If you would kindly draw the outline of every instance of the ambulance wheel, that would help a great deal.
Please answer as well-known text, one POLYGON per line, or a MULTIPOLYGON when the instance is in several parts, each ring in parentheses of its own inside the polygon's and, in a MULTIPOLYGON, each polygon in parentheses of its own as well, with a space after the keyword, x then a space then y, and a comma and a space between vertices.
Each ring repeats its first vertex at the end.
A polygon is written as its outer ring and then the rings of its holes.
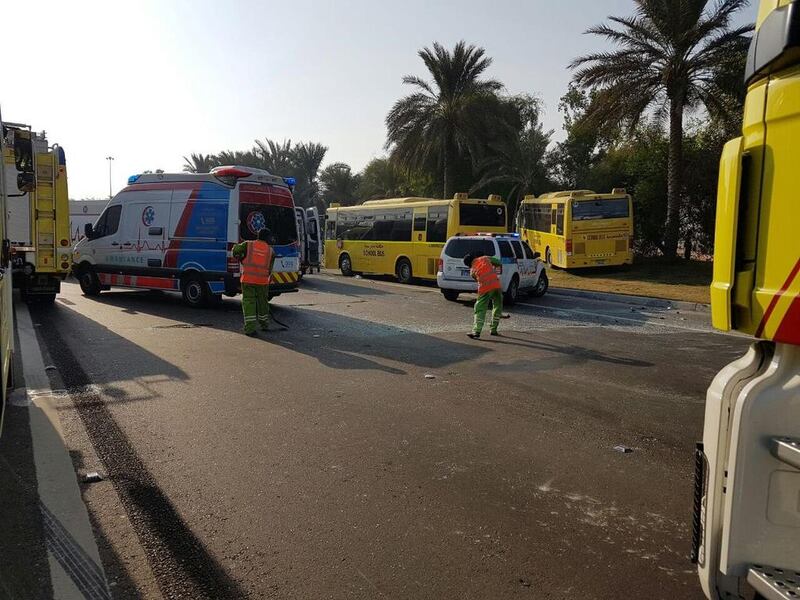
POLYGON ((353 276, 354 273, 352 267, 352 263, 351 259, 349 255, 345 253, 340 256, 339 261, 339 267, 342 275, 348 277, 353 276))
POLYGON ((514 275, 504 295, 504 303, 508 305, 513 305, 516 303, 519 293, 519 281, 516 275, 514 275))
POLYGON ((398 261, 396 267, 396 275, 398 282, 406 284, 411 283, 413 276, 411 263, 407 259, 403 258, 398 261))
POLYGON ((454 302, 458 300, 459 295, 459 291, 455 290, 447 289, 442 289, 441 292, 445 299, 449 301, 454 302))
POLYGON ((99 296, 102 288, 98 277, 93 268, 88 266, 81 270, 79 277, 79 285, 84 295, 89 296, 99 296))
POLYGON ((540 275, 536 285, 533 289, 530 294, 531 296, 536 298, 541 297, 547 292, 549 285, 547 274, 543 271, 540 275))
POLYGON ((209 294, 207 285, 199 276, 193 275, 189 275, 182 280, 181 285, 182 296, 185 303, 192 308, 199 308, 205 306, 208 302, 208 298, 209 294))

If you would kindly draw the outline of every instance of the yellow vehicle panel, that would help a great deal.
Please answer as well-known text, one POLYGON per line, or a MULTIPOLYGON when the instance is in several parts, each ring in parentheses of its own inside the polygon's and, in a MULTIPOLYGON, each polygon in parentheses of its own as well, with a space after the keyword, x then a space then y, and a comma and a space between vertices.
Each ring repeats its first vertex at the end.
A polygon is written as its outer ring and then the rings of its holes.
MULTIPOLYGON (((800 220, 800 167, 800 66, 795 64, 774 72, 766 72, 753 76, 745 101, 742 136, 726 145, 721 161, 716 232, 714 276, 711 288, 713 326, 722 330, 735 329, 761 338, 800 345, 800 243, 796 240, 800 220)), ((789 2, 762 2, 758 18, 759 26, 767 17, 775 18, 774 10, 789 2)))

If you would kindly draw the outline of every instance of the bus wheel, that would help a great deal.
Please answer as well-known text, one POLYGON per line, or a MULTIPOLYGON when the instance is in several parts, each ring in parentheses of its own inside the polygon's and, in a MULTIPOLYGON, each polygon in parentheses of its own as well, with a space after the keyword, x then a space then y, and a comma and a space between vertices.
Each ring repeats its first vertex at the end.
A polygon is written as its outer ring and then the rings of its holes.
POLYGON ((545 261, 548 266, 552 266, 552 257, 551 252, 549 247, 547 247, 545 251, 545 261))
POLYGON ((531 292, 531 296, 536 297, 541 297, 545 294, 548 289, 549 285, 549 281, 546 274, 543 270, 540 275, 536 285, 531 292))
POLYGON ((339 267, 342 275, 348 277, 353 276, 354 273, 352 267, 352 263, 351 259, 349 255, 345 253, 340 256, 339 263, 339 267))
POLYGON ((79 285, 84 295, 89 296, 99 296, 102 288, 99 279, 91 266, 87 266, 81 270, 79 278, 79 285))
POLYGON ((403 258, 398 261, 396 268, 396 272, 397 280, 401 283, 407 284, 411 283, 413 276, 411 264, 407 259, 403 258))
POLYGON ((518 297, 519 291, 519 281, 516 275, 515 275, 509 284, 509 286, 504 295, 504 302, 509 305, 514 305, 518 297))
POLYGON ((208 300, 208 289, 206 284, 196 275, 189 275, 182 280, 181 290, 183 299, 186 304, 193 308, 197 308, 205 306, 208 300))

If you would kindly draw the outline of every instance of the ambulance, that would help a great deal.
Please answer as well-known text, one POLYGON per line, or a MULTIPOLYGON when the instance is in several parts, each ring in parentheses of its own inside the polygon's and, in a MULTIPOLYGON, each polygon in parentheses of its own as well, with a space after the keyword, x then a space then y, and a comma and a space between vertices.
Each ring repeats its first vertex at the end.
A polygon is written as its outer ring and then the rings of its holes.
POLYGON ((84 237, 73 249, 73 271, 85 295, 94 296, 114 286, 145 289, 179 291, 188 306, 201 307, 223 295, 234 296, 240 292, 240 264, 232 255, 232 247, 241 241, 256 239, 259 229, 268 228, 273 235, 272 244, 276 257, 270 284, 270 297, 297 290, 300 269, 298 236, 291 182, 263 170, 238 166, 222 166, 204 174, 146 174, 130 176, 126 187, 113 197, 95 222, 85 226, 84 237))

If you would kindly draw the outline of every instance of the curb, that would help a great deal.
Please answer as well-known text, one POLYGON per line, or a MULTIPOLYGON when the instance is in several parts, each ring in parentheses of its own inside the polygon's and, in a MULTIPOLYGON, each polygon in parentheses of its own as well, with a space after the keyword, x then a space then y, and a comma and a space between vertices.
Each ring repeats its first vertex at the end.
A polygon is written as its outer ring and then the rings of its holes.
POLYGON ((15 323, 19 339, 19 350, 26 387, 24 400, 21 395, 15 398, 18 403, 28 407, 37 486, 33 492, 38 496, 54 598, 58 600, 110 600, 111 596, 86 506, 83 501, 71 457, 65 443, 59 413, 59 390, 52 390, 29 311, 24 303, 15 302, 15 323))
POLYGON ((548 293, 565 296, 569 296, 574 297, 648 307, 666 309, 673 308, 686 311, 710 313, 710 305, 702 303, 697 303, 657 298, 614 293, 589 291, 570 288, 559 288, 551 287, 548 293))

